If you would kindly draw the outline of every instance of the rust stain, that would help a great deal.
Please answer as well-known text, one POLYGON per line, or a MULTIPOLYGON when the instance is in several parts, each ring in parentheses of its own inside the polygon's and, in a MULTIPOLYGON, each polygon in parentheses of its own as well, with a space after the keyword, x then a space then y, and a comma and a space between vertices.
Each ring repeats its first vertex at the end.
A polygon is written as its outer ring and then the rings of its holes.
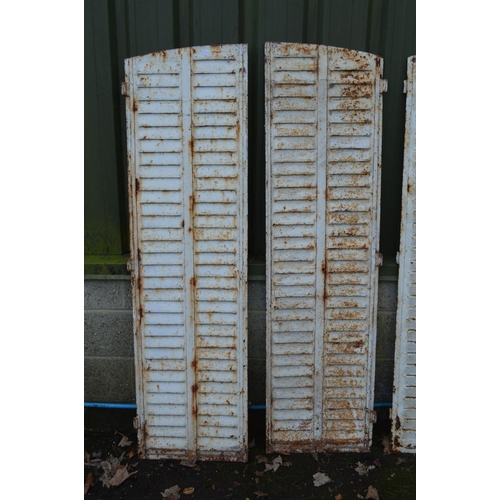
POLYGON ((140 181, 137 177, 135 180, 135 184, 136 194, 140 189, 140 181))
POLYGON ((138 111, 138 103, 136 99, 134 97, 133 101, 132 110, 134 113, 138 111))

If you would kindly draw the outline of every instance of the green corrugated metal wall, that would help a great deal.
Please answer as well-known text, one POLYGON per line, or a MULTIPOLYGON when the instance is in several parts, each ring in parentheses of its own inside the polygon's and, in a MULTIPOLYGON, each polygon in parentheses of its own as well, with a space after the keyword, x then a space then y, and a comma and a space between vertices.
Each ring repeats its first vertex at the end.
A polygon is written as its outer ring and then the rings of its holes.
POLYGON ((230 43, 247 43, 249 48, 249 251, 251 256, 265 258, 264 43, 268 41, 284 41, 331 45, 370 52, 382 56, 385 61, 384 77, 389 81, 389 90, 384 96, 381 236, 380 249, 385 256, 394 256, 398 249, 403 150, 405 96, 402 92, 408 57, 416 53, 415 27, 416 9, 415 0, 92 0, 85 0, 85 255, 119 255, 128 253, 128 225, 125 116, 124 99, 120 93, 120 83, 125 80, 123 59, 156 51, 188 46, 230 43))

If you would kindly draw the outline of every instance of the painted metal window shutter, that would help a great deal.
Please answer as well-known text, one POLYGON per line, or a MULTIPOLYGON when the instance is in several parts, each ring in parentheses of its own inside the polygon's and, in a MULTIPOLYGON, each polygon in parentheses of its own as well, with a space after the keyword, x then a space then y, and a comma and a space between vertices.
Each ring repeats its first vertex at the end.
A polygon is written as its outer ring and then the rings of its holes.
POLYGON ((405 147, 402 193, 402 212, 399 260, 398 298, 396 333, 394 384, 394 393, 392 413, 392 429, 393 447, 396 451, 415 452, 416 448, 416 55, 408 58, 408 72, 406 84, 407 95, 406 106, 405 147))
POLYGON ((381 93, 384 89, 381 58, 371 54, 328 46, 270 42, 265 46, 266 62, 267 266, 267 335, 267 444, 269 452, 367 451, 371 444, 376 326, 380 189, 381 93))
POLYGON ((127 118, 131 236, 131 268, 133 284, 139 446, 141 457, 247 461, 247 290, 247 45, 223 45, 177 49, 127 59, 124 92, 127 96, 127 118))

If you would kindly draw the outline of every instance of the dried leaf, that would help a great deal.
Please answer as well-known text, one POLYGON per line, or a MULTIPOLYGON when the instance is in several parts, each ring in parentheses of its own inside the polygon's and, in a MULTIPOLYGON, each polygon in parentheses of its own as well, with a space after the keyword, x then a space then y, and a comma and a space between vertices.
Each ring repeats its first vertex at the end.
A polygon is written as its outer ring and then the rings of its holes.
POLYGON ((317 452, 313 452, 315 453, 312 453, 312 456, 314 460, 319 461, 318 455, 317 452))
POLYGON ((191 495, 195 490, 195 488, 193 487, 188 487, 183 489, 182 494, 187 495, 191 495))
POLYGON ((380 459, 376 459, 373 461, 374 465, 375 465, 380 468, 381 468, 382 464, 381 463, 379 460, 380 459))
POLYGON ((327 483, 332 482, 332 479, 327 476, 326 474, 319 472, 317 472, 317 473, 313 475, 314 481, 314 486, 318 487, 327 483))
POLYGON ((365 498, 366 499, 379 500, 379 496, 377 490, 377 489, 370 485, 368 488, 367 494, 365 498))
POLYGON ((91 458, 91 455, 86 451, 84 451, 84 461, 86 462, 90 462, 91 458))
POLYGON ((135 454, 135 450, 133 448, 127 453, 127 457, 129 458, 132 458, 135 454))
POLYGON ((101 462, 101 466, 104 472, 100 479, 107 488, 111 486, 110 482, 113 478, 119 469, 120 464, 125 454, 126 453, 122 453, 122 455, 118 458, 111 456, 106 460, 101 462))
POLYGON ((118 446, 122 447, 129 446, 133 443, 132 442, 131 440, 128 440, 127 436, 123 436, 121 440, 118 444, 118 446))
POLYGON ((257 455, 256 457, 257 463, 267 463, 268 460, 267 457, 261 455, 257 455))
POLYGON ((253 493, 253 494, 257 496, 257 498, 269 496, 267 495, 269 494, 261 491, 257 491, 253 493))
POLYGON ((384 436, 381 440, 383 447, 384 447, 383 452, 385 454, 391 454, 392 452, 392 448, 391 443, 390 436, 384 436))
POLYGON ((111 486, 118 486, 131 476, 137 473, 139 471, 135 471, 131 473, 129 472, 127 467, 126 466, 122 468, 118 468, 114 476, 109 480, 108 484, 111 486))
POLYGON ((196 462, 190 462, 187 460, 182 460, 180 463, 180 465, 187 467, 194 468, 198 465, 197 464, 196 462))
POLYGON ((176 485, 172 487, 167 489, 163 492, 161 493, 162 497, 166 499, 167 500, 179 500, 180 498, 180 489, 178 485, 176 485))
POLYGON ((273 470, 275 473, 282 463, 282 458, 279 454, 275 459, 273 459, 272 463, 266 463, 265 466, 265 471, 273 470))
POLYGON ((335 495, 334 500, 343 500, 343 498, 341 494, 337 494, 339 495, 335 495))
POLYGON ((87 494, 91 486, 94 486, 94 478, 92 472, 89 472, 85 481, 84 488, 84 494, 87 494))
POLYGON ((371 465, 369 466, 363 463, 359 462, 357 462, 358 467, 355 468, 359 475, 368 475, 369 470, 371 470, 375 468, 375 466, 371 465))

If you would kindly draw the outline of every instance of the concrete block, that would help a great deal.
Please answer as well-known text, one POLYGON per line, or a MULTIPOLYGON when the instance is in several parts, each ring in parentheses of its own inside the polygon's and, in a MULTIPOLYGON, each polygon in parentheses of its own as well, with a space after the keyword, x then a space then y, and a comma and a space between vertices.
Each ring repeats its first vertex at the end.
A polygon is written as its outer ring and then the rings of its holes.
POLYGON ((248 358, 248 400, 250 404, 266 404, 266 360, 261 358, 248 358))
POLYGON ((111 311, 109 312, 84 312, 84 348, 86 356, 113 357, 134 357, 133 342, 133 320, 131 311, 111 311))
POLYGON ((266 283, 263 281, 248 281, 248 311, 266 311, 266 283))
POLYGON ((248 358, 261 358, 265 359, 266 355, 266 317, 265 312, 254 312, 250 311, 248 314, 248 358))
POLYGON ((86 402, 135 403, 134 361, 133 358, 108 358, 87 357, 84 361, 84 397, 86 402))
POLYGON ((391 402, 393 394, 393 384, 394 364, 394 360, 376 360, 375 388, 374 395, 375 402, 391 402))
POLYGON ((376 355, 377 359, 394 359, 396 328, 396 312, 381 312, 379 311, 377 315, 377 336, 376 355))
POLYGON ((126 306, 125 298, 127 290, 130 286, 129 282, 120 280, 84 280, 84 307, 86 310, 115 309, 119 310, 128 309, 132 309, 131 304, 126 306))
POLYGON ((378 310, 396 311, 397 307, 397 301, 398 283, 394 281, 382 281, 378 283, 378 310))

